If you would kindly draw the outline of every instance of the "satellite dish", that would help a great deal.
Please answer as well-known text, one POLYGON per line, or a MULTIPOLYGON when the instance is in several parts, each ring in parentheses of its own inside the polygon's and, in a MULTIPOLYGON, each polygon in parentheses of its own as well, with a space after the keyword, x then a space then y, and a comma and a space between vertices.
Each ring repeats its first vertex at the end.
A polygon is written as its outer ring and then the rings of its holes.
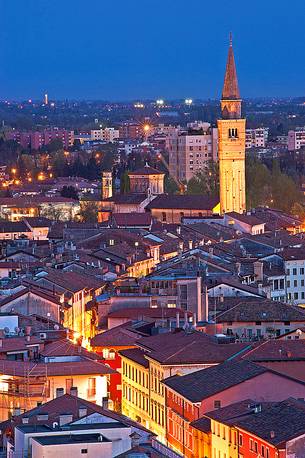
POLYGON ((57 324, 54 325, 54 330, 59 330, 59 325, 57 324))
POLYGON ((14 329, 16 334, 19 334, 20 330, 20 328, 19 327, 15 327, 14 329))
POLYGON ((10 331, 8 327, 5 327, 4 329, 4 333, 7 334, 9 334, 10 331))

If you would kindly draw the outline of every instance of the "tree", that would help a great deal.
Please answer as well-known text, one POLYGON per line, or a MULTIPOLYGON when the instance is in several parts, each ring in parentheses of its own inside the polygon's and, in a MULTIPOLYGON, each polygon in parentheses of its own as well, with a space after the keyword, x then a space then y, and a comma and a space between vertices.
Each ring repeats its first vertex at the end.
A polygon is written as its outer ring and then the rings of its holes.
POLYGON ((53 153, 55 152, 63 149, 63 144, 61 140, 57 139, 53 139, 46 145, 46 149, 49 153, 53 153))
POLYGON ((130 182, 128 174, 128 173, 127 169, 122 175, 120 181, 120 189, 122 194, 128 193, 130 190, 130 182))
POLYGON ((85 202, 81 202, 80 215, 81 221, 86 222, 94 223, 97 222, 98 218, 98 203, 95 201, 83 201, 85 202))
POLYGON ((165 179, 164 188, 165 186, 165 192, 169 194, 174 194, 178 193, 179 189, 177 184, 176 183, 170 176, 166 176, 165 179))
POLYGON ((208 196, 215 197, 219 195, 219 169, 217 164, 213 161, 209 161, 206 167, 197 172, 189 181, 187 185, 187 193, 192 195, 197 194, 203 194, 208 196))
POLYGON ((78 194, 76 190, 73 186, 63 186, 63 187, 60 194, 62 197, 71 198, 77 200, 78 200, 78 194))

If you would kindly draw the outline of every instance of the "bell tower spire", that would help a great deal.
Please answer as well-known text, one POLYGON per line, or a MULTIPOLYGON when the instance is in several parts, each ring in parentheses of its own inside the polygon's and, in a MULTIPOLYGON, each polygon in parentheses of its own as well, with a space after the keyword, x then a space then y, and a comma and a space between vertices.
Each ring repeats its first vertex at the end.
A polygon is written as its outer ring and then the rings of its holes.
POLYGON ((229 38, 229 47, 225 75, 221 101, 222 114, 224 118, 241 117, 241 101, 238 83, 235 61, 233 48, 232 37, 232 33, 230 33, 229 38))
POLYGON ((219 155, 220 193, 220 210, 222 214, 232 212, 243 213, 246 209, 245 186, 245 120, 241 116, 241 101, 237 77, 232 41, 232 34, 230 34, 228 55, 221 101, 221 117, 218 121, 219 155))

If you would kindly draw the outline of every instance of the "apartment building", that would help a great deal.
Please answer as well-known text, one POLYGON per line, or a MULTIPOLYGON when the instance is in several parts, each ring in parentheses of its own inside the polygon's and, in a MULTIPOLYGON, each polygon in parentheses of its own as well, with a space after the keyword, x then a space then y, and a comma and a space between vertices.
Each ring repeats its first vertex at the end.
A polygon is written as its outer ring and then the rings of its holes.
POLYGON ((188 132, 182 132, 178 130, 169 133, 167 140, 167 144, 169 153, 169 169, 170 175, 181 181, 188 181, 199 171, 206 167, 209 161, 216 161, 218 156, 217 152, 218 134, 217 129, 212 127, 209 123, 199 123, 189 125, 188 132))
POLYGON ((287 301, 295 305, 301 305, 305 304, 305 253, 304 249, 298 248, 288 248, 284 249, 281 255, 284 261, 285 270, 286 274, 286 279, 287 301))
POLYGON ((166 439, 166 404, 164 380, 178 374, 182 375, 187 374, 216 365, 228 359, 232 359, 246 348, 247 344, 219 344, 200 332, 188 332, 178 329, 173 332, 148 337, 138 340, 136 344, 137 348, 121 351, 122 363, 122 413, 143 425, 157 435, 159 440, 164 443, 166 439))
POLYGON ((305 127, 301 127, 303 128, 298 128, 295 130, 290 130, 288 133, 288 151, 293 151, 298 150, 304 146, 305 146, 305 127))
POLYGON ((119 130, 116 129, 111 127, 111 128, 100 129, 96 130, 91 130, 91 140, 100 141, 104 141, 108 143, 112 143, 119 138, 119 130))
POLYGON ((46 129, 42 131, 24 131, 14 130, 7 132, 6 137, 7 140, 13 140, 20 144, 24 148, 29 148, 33 150, 38 150, 43 146, 47 146, 51 141, 56 140, 60 140, 62 143, 64 148, 67 148, 73 145, 74 141, 74 132, 69 130, 56 128, 46 129))
POLYGON ((250 129, 246 129, 246 149, 255 148, 265 148, 268 140, 269 128, 261 127, 262 128, 250 129))

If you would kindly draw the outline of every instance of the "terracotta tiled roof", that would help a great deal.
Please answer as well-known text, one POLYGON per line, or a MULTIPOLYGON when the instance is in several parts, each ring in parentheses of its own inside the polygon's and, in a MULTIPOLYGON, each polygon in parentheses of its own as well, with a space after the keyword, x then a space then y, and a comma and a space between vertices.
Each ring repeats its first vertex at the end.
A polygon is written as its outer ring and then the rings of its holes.
POLYGON ((266 341, 257 346, 243 356, 243 359, 245 359, 257 362, 262 361, 285 361, 300 360, 305 361, 305 340, 302 339, 298 340, 280 340, 276 339, 266 341))
POLYGON ((149 363, 147 359, 145 357, 145 352, 142 350, 138 348, 134 348, 134 349, 121 350, 120 353, 122 356, 127 358, 144 367, 147 368, 149 367, 149 363))
POLYGON ((115 327, 95 336, 91 340, 91 347, 105 347, 109 346, 113 347, 130 346, 135 346, 137 341, 144 335, 131 328, 131 321, 130 323, 115 327))
POLYGON ((63 415, 68 413, 72 415, 73 421, 76 421, 83 417, 79 417, 79 409, 87 409, 87 416, 97 413, 99 414, 124 423, 147 431, 145 428, 138 424, 119 414, 104 408, 96 404, 81 398, 67 394, 65 394, 41 405, 22 414, 14 417, 10 420, 0 423, 0 430, 4 430, 9 427, 11 428, 21 423, 24 417, 28 418, 28 424, 44 424, 52 426, 55 420, 58 424, 60 415, 63 415), (48 414, 48 419, 39 420, 37 416, 48 414))
POLYGON ((221 323, 228 322, 254 322, 258 321, 267 322, 274 322, 295 321, 305 323, 305 311, 295 306, 270 300, 248 302, 246 298, 230 309, 217 315, 217 322, 221 323))
POLYGON ((247 224, 251 226, 260 225, 265 224, 265 223, 253 215, 251 213, 250 215, 246 214, 242 214, 235 212, 230 212, 226 214, 226 216, 231 217, 237 220, 247 224))
POLYGON ((29 336, 29 338, 25 337, 6 337, 1 339, 0 353, 4 353, 8 352, 17 351, 27 350, 30 346, 37 344, 42 344, 42 340, 37 337, 33 336, 29 336))
POLYGON ((83 359, 79 361, 67 362, 37 363, 5 360, 0 360, 0 374, 14 376, 25 377, 28 373, 32 376, 46 376, 77 375, 87 375, 96 374, 103 375, 115 373, 111 368, 99 362, 87 359, 83 359))
POLYGON ((0 221, 0 232, 3 233, 12 233, 25 232, 30 233, 31 231, 29 227, 22 221, 18 222, 2 221, 0 221))
POLYGON ((219 365, 204 369, 182 376, 176 375, 167 379, 163 382, 167 387, 178 393, 192 402, 200 402, 204 399, 212 396, 229 388, 258 376, 268 371, 266 368, 247 361, 236 362, 230 361, 219 365))
POLYGON ((159 170, 154 168, 147 165, 145 167, 139 168, 134 171, 127 172, 129 176, 138 175, 164 175, 164 172, 162 172, 159 170))
POLYGON ((114 213, 113 215, 113 219, 115 223, 119 226, 148 226, 151 224, 152 220, 151 215, 148 213, 114 213))
POLYGON ((214 198, 201 195, 169 195, 163 194, 158 196, 149 203, 146 207, 148 209, 176 209, 185 210, 189 209, 206 210, 212 210, 217 204, 219 200, 218 198, 214 198))
POLYGON ((51 343, 46 344, 43 350, 40 352, 42 356, 48 357, 65 356, 78 356, 95 360, 103 359, 99 355, 93 352, 90 352, 83 347, 75 344, 68 339, 64 339, 55 341, 51 343))
POLYGON ((255 413, 248 408, 244 403, 237 403, 232 405, 206 414, 209 417, 216 420, 223 421, 228 424, 238 427, 260 438, 270 444, 277 446, 282 446, 288 441, 305 433, 305 402, 290 398, 282 401, 278 402, 273 402, 261 403, 259 411, 255 413))
POLYGON ((211 337, 199 332, 186 333, 184 330, 179 332, 167 333, 150 337, 145 337, 136 344, 147 351, 147 357, 157 360, 164 365, 187 364, 216 364, 225 361, 246 350, 250 345, 241 343, 233 344, 219 344, 211 337))

